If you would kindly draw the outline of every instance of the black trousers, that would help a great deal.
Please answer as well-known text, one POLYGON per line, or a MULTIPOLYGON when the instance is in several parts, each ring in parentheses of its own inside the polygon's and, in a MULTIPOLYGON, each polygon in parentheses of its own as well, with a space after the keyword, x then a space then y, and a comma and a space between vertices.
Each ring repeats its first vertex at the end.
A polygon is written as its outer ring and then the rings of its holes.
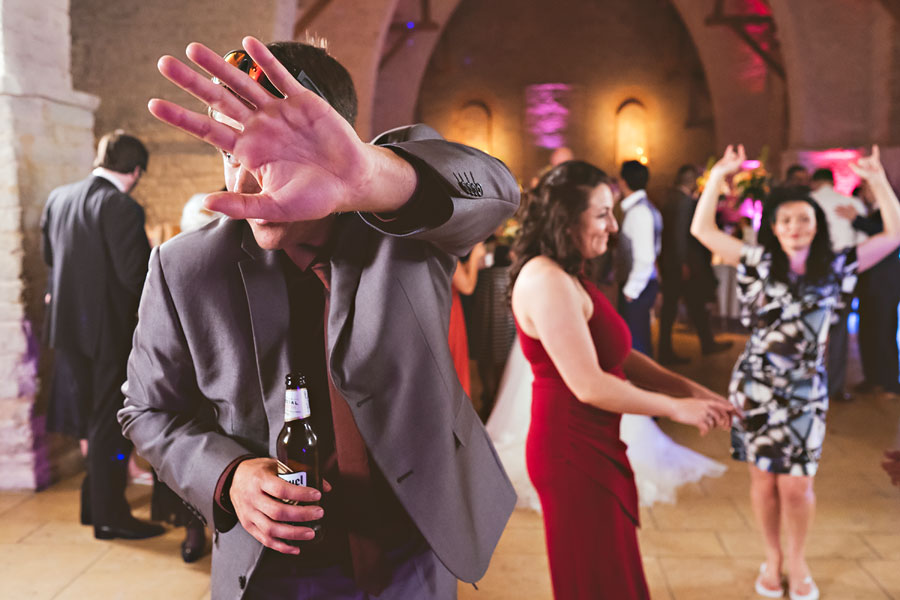
POLYGON ((849 337, 848 326, 849 306, 837 313, 837 321, 832 324, 829 331, 827 365, 828 391, 830 397, 843 393, 845 384, 849 337))
POLYGON ((662 354, 673 353, 672 340, 672 332, 677 313, 680 300, 684 299, 688 315, 696 330, 701 343, 701 347, 705 349, 711 346, 714 340, 710 323, 710 315, 706 305, 705 292, 706 286, 702 286, 689 280, 682 280, 680 272, 664 273, 662 289, 663 299, 660 318, 658 352, 662 354))
POLYGON ((900 389, 899 377, 897 336, 898 324, 898 304, 900 297, 896 282, 879 280, 874 270, 861 275, 858 287, 859 307, 859 346, 864 377, 867 382, 883 386, 893 391, 900 389))
POLYGON ((55 358, 65 360, 77 377, 79 387, 90 400, 90 410, 87 421, 88 454, 86 458, 87 475, 82 485, 82 515, 91 518, 95 526, 114 525, 131 514, 125 497, 128 459, 133 446, 123 435, 115 414, 122 408, 124 397, 120 389, 126 378, 127 355, 118 360, 95 360, 76 351, 57 348, 55 352, 55 358))
POLYGON ((638 297, 629 302, 625 301, 625 297, 620 288, 618 296, 618 311, 625 321, 632 335, 632 347, 648 356, 653 356, 650 323, 650 312, 656 300, 659 288, 658 281, 654 278, 649 280, 647 285, 638 297))

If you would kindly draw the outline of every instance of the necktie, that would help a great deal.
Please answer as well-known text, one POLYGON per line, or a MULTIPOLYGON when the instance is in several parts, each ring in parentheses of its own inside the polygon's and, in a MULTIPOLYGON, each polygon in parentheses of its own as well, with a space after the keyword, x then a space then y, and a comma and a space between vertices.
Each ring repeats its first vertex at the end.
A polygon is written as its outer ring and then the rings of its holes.
MULTIPOLYGON (((366 447, 347 403, 333 383, 327 364, 327 350, 326 346, 326 370, 328 375, 329 391, 338 467, 346 505, 344 511, 347 518, 348 539, 354 578, 361 589, 376 595, 387 587, 389 573, 386 567, 384 554, 376 539, 364 533, 369 529, 364 521, 369 516, 365 509, 366 503, 374 498, 370 465, 366 447)), ((327 332, 329 308, 330 276, 328 263, 318 263, 311 266, 325 288, 325 344, 328 338, 327 332)))

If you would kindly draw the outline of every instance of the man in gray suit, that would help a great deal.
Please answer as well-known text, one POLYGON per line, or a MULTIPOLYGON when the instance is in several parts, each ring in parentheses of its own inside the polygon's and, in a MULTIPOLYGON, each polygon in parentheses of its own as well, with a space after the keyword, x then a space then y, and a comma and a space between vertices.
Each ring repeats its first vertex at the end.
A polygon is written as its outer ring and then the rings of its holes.
POLYGON ((214 530, 212 598, 455 598, 456 578, 473 582, 483 575, 516 498, 487 436, 456 377, 447 342, 451 275, 456 259, 516 210, 519 195, 516 183, 501 162, 470 148, 445 142, 421 125, 392 133, 388 138, 408 141, 382 146, 363 144, 352 129, 357 104, 348 73, 321 49, 298 43, 264 44, 246 37, 244 48, 222 58, 199 43, 188 46, 188 58, 215 77, 212 83, 170 56, 159 60, 162 74, 209 105, 211 118, 161 100, 150 101, 152 114, 221 149, 228 192, 209 195, 206 206, 231 216, 166 243, 152 255, 128 371, 127 398, 119 417, 126 435, 172 486, 214 530), (313 417, 325 461, 326 493, 288 483, 276 476, 275 443, 283 418, 285 373, 302 369, 309 383, 313 417), (310 540, 313 531, 293 523, 323 518, 324 540, 300 551, 285 540, 310 540), (319 503, 295 507, 280 500, 319 503))

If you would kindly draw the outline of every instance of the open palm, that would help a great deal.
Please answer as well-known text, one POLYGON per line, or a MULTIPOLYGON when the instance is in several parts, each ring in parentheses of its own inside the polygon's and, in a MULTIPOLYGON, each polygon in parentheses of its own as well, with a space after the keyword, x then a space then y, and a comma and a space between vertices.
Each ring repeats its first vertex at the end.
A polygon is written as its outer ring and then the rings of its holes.
POLYGON ((284 99, 276 98, 241 71, 229 64, 207 47, 196 43, 188 46, 187 55, 193 62, 225 84, 229 89, 214 83, 169 55, 159 60, 159 70, 167 78, 211 107, 218 118, 193 112, 168 101, 152 99, 148 107, 154 116, 195 136, 229 154, 255 177, 261 189, 257 194, 216 193, 207 197, 206 206, 235 218, 253 217, 276 221, 289 221, 317 219, 344 209, 362 195, 373 176, 374 163, 371 158, 371 148, 360 140, 350 125, 330 105, 296 81, 263 44, 253 37, 244 38, 244 47, 276 87, 285 95, 284 99))

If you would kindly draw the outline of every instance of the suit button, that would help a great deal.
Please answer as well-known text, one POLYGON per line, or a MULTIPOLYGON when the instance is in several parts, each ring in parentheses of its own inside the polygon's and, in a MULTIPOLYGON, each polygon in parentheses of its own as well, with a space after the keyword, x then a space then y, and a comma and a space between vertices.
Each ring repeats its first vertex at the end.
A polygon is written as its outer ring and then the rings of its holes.
POLYGON ((239 586, 242 591, 245 588, 246 584, 246 578, 244 575, 240 575, 238 579, 239 586))

